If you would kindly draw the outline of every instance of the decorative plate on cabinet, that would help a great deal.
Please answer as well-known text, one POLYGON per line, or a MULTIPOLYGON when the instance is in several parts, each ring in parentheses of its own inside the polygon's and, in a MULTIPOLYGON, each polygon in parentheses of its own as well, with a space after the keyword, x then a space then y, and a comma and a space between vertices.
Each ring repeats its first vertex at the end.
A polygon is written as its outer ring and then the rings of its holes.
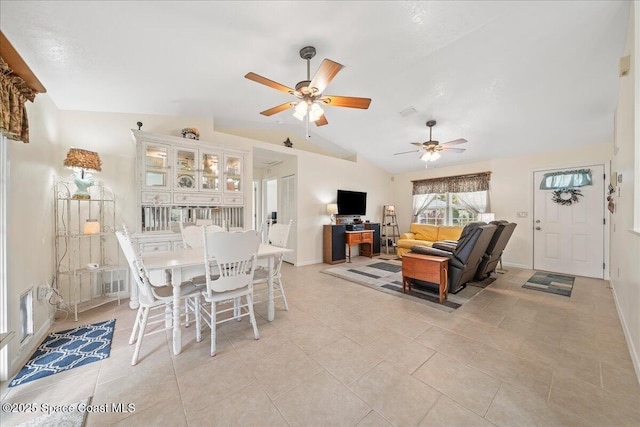
POLYGON ((190 175, 182 175, 178 177, 178 187, 183 188, 194 188, 195 182, 194 177, 190 175))

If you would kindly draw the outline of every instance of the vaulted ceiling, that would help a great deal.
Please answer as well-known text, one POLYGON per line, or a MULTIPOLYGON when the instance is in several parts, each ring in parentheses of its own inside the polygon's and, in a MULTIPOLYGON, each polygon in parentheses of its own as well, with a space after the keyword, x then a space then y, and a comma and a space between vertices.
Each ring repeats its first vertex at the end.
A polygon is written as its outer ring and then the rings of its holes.
POLYGON ((425 168, 415 153, 393 155, 413 148, 409 143, 429 140, 426 120, 438 120, 432 136, 442 142, 460 138, 468 139, 465 153, 445 153, 434 165, 441 166, 611 141, 618 86, 618 64, 623 52, 630 9, 629 1, 427 1, 300 1, 296 2, 210 1, 126 1, 108 2, 86 1, 0 1, 0 28, 48 90, 49 97, 61 109, 112 112, 161 114, 214 117, 216 129, 277 131, 303 139, 306 125, 292 117, 292 109, 265 118, 259 112, 296 98, 243 78, 250 71, 291 87, 306 77, 306 62, 299 57, 300 48, 311 45, 318 51, 311 63, 311 76, 325 57, 345 65, 324 93, 372 98, 369 110, 326 107, 327 127, 310 126, 311 143, 345 156, 353 152, 392 173, 425 168))

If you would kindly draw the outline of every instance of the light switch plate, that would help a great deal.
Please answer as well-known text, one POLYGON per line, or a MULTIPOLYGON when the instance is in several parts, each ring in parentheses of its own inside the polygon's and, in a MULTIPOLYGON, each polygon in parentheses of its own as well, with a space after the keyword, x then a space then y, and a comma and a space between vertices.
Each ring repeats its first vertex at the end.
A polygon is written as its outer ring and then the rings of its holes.
POLYGON ((520 218, 527 218, 528 216, 528 212, 524 211, 518 211, 517 213, 517 217, 520 218))

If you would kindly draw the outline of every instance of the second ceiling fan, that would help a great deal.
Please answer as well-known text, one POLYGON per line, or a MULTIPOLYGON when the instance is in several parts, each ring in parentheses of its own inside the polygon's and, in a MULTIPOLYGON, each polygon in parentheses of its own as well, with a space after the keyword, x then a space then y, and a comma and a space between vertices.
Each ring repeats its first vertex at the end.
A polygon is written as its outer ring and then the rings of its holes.
POLYGON ((316 49, 310 45, 300 50, 300 58, 307 60, 307 79, 297 83, 294 89, 271 80, 252 72, 246 73, 245 78, 295 96, 299 100, 285 103, 261 112, 262 115, 269 116, 286 110, 295 106, 294 117, 302 120, 306 117, 310 121, 315 122, 318 127, 328 124, 322 106, 346 107, 351 108, 367 109, 372 99, 364 98, 329 95, 322 95, 327 86, 344 66, 328 59, 323 60, 318 70, 311 79, 310 74, 310 59, 316 55, 316 49))
POLYGON ((393 154, 396 155, 416 152, 420 152, 420 159, 426 162, 437 160, 440 156, 439 152, 446 151, 461 153, 466 150, 462 148, 455 148, 450 146, 461 144, 468 142, 467 140, 462 138, 443 143, 442 144, 435 140, 432 140, 432 129, 436 124, 436 120, 428 120, 426 123, 430 130, 429 140, 421 143, 417 142, 413 142, 410 144, 420 147, 419 149, 397 153, 393 154))

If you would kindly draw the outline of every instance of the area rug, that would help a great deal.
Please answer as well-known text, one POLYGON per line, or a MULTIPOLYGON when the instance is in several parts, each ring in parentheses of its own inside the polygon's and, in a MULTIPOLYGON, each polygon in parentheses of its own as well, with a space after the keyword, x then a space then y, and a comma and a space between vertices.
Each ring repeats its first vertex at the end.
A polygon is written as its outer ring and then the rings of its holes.
POLYGON ((375 260, 362 264, 351 265, 347 264, 322 270, 323 273, 331 275, 384 292, 421 303, 443 311, 452 312, 468 301, 496 279, 489 278, 481 282, 471 282, 463 289, 456 294, 450 293, 447 299, 440 305, 438 295, 432 291, 414 282, 411 291, 402 292, 402 262, 395 260, 375 260))
POLYGON ((570 297, 572 292, 575 276, 564 275, 556 273, 540 272, 535 272, 522 287, 525 288, 545 292, 552 293, 565 296, 570 297))
POLYGON ((115 319, 49 334, 34 353, 29 360, 8 386, 12 387, 74 368, 104 359, 109 357, 115 322, 115 319))
POLYGON ((50 405, 49 408, 51 412, 29 421, 16 425, 16 427, 80 427, 84 426, 87 414, 87 407, 90 403, 91 397, 89 397, 80 401, 66 405, 50 405))

